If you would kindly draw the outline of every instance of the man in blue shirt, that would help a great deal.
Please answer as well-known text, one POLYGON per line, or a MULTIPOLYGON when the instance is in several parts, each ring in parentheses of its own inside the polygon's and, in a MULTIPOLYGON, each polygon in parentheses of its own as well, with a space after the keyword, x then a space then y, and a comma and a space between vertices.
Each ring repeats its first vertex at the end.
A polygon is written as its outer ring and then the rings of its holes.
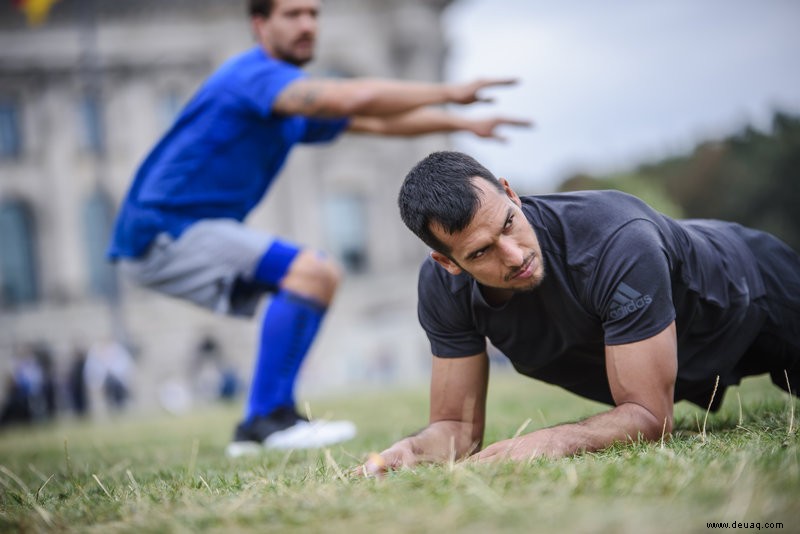
POLYGON ((337 80, 309 79, 299 67, 313 58, 320 0, 251 0, 248 5, 257 46, 229 60, 209 77, 141 165, 119 213, 108 256, 121 265, 121 270, 141 285, 228 314, 251 316, 266 291, 274 294, 265 315, 246 412, 227 451, 231 457, 268 448, 297 448, 325 446, 353 437, 356 428, 349 422, 306 421, 295 411, 294 386, 299 368, 318 330, 340 277, 336 264, 319 253, 245 227, 241 221, 263 198, 294 144, 330 141, 344 131, 389 135, 409 136, 437 132, 468 131, 485 138, 497 138, 499 125, 525 126, 528 122, 503 118, 465 119, 429 106, 440 104, 469 104, 482 100, 478 92, 487 87, 510 84, 512 80, 485 80, 453 85, 370 79, 337 80))
POLYGON ((471 455, 477 461, 558 457, 605 448, 618 440, 658 440, 672 431, 674 402, 684 399, 714 411, 719 407, 726 388, 748 376, 768 373, 774 384, 796 395, 800 384, 800 256, 774 236, 733 223, 710 220, 675 220, 655 211, 639 199, 617 191, 595 191, 519 197, 504 178, 499 179, 469 156, 456 152, 434 152, 408 172, 398 200, 404 223, 433 250, 420 269, 418 314, 433 353, 429 426, 412 436, 399 441, 363 466, 370 472, 471 455), (556 385, 584 397, 609 404, 613 408, 577 423, 556 425, 495 443, 482 450, 488 377, 487 338, 524 375, 556 385))

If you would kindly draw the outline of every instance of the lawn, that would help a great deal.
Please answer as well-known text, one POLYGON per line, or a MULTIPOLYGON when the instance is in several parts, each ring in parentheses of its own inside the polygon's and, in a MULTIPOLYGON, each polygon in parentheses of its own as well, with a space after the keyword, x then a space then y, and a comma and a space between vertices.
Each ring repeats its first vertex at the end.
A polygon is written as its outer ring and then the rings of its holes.
MULTIPOLYGON (((748 530, 743 524, 783 532, 800 532, 800 458, 797 433, 800 403, 759 377, 728 391, 722 410, 714 415, 680 402, 676 410, 678 431, 664 443, 619 445, 607 451, 558 460, 517 464, 425 466, 392 474, 381 480, 354 478, 346 474, 368 454, 425 425, 427 414, 427 389, 359 393, 310 401, 312 416, 350 418, 359 425, 359 437, 345 444, 320 451, 271 452, 254 458, 230 460, 221 455, 240 410, 239 406, 220 406, 180 417, 132 415, 102 424, 74 421, 0 431, 0 532, 441 532, 706 532, 711 522, 739 523, 735 531, 748 530)), ((496 373, 490 384, 487 441, 511 437, 525 422, 529 430, 598 413, 603 407, 519 376, 496 373)))

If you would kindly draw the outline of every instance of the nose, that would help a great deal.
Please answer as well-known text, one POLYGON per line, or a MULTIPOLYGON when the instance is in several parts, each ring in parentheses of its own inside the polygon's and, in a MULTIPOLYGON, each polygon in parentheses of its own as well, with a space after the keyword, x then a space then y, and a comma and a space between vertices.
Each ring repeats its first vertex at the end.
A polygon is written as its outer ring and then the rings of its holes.
POLYGON ((317 21, 316 16, 310 14, 306 14, 301 17, 300 23, 302 31, 307 32, 316 32, 317 26, 317 21))
POLYGON ((513 268, 520 267, 523 265, 525 257, 523 251, 519 246, 514 239, 509 236, 501 236, 498 245, 501 259, 505 266, 513 268))

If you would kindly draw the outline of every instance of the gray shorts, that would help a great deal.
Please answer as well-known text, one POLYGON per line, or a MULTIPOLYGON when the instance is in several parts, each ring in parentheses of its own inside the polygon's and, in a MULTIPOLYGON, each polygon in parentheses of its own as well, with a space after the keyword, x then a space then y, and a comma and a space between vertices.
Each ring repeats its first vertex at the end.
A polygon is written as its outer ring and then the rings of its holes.
POLYGON ((275 288, 253 282, 253 273, 259 261, 275 239, 273 236, 253 230, 232 219, 213 219, 199 221, 186 229, 177 240, 165 233, 159 234, 145 255, 141 258, 121 260, 119 264, 122 272, 138 284, 172 296, 188 300, 221 314, 252 316, 265 292, 275 288))

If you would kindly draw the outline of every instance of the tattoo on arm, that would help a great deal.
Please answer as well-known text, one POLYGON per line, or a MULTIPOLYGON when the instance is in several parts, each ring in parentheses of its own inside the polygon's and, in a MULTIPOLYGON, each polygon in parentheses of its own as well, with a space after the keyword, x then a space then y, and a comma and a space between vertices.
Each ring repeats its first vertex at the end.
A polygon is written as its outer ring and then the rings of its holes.
POLYGON ((319 102, 319 98, 322 88, 317 84, 312 84, 302 83, 297 85, 288 87, 286 91, 280 100, 285 104, 284 112, 289 113, 312 113, 318 111, 319 102))
POLYGON ((314 87, 309 87, 303 94, 297 96, 302 96, 302 104, 304 108, 312 108, 316 104, 318 95, 319 93, 319 89, 314 87))

